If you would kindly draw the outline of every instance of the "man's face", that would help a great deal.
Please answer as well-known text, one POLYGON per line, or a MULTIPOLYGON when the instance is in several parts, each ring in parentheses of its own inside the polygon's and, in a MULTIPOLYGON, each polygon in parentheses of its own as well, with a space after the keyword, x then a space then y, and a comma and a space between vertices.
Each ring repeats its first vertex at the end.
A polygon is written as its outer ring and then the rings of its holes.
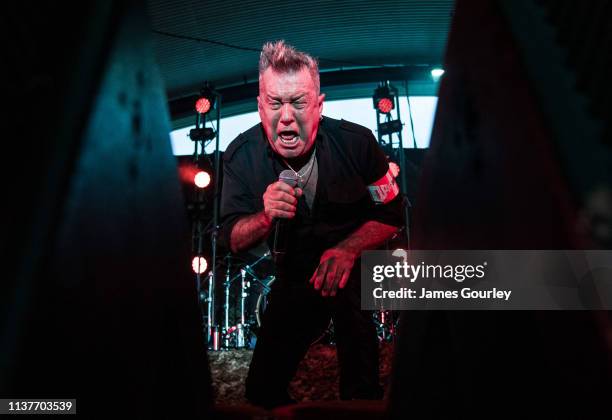
POLYGON ((287 159, 299 157, 307 153, 314 144, 320 120, 324 98, 324 94, 318 95, 314 82, 308 71, 305 67, 296 72, 288 73, 278 73, 270 68, 266 69, 260 79, 260 94, 257 99, 259 114, 268 140, 271 146, 276 153, 287 159))

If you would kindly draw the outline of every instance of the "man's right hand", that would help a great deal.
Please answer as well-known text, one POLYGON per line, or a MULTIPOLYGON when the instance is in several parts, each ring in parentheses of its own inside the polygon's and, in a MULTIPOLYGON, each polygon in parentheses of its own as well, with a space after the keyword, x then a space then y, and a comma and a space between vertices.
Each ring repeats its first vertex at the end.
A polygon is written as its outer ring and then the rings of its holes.
POLYGON ((277 218, 283 218, 290 219, 295 216, 297 205, 297 200, 303 193, 302 189, 298 188, 294 188, 283 182, 279 181, 269 185, 263 195, 264 213, 270 223, 277 218))
POLYGON ((248 249, 259 242, 265 239, 269 234, 273 227, 273 220, 277 218, 293 218, 296 212, 297 200, 304 192, 299 188, 293 188, 282 182, 276 182, 268 186, 263 196, 264 210, 240 219, 234 226, 230 235, 230 247, 232 252, 238 252, 248 249))

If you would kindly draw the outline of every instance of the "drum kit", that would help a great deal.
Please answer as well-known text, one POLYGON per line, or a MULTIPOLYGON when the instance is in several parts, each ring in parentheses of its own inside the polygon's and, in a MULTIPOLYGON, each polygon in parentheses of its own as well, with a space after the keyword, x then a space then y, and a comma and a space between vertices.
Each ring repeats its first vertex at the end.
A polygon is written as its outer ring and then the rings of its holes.
MULTIPOLYGON (((253 349, 262 323, 263 314, 269 301, 268 297, 275 280, 273 265, 268 248, 260 247, 247 253, 237 255, 229 253, 222 258, 217 266, 217 288, 213 284, 212 271, 203 279, 207 286, 198 283, 199 298, 204 321, 209 350, 253 349)), ((373 320, 380 341, 392 341, 395 337, 398 317, 396 313, 382 308, 373 313, 373 320)), ((324 333, 312 343, 334 344, 333 324, 330 320, 330 325, 324 333)))

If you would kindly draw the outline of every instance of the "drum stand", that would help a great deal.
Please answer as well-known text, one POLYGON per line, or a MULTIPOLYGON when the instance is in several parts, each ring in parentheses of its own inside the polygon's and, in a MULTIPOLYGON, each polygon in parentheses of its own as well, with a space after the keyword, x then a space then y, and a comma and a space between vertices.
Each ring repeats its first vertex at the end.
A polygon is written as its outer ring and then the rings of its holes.
POLYGON ((241 269, 241 277, 240 300, 240 323, 237 324, 236 328, 236 348, 243 348, 246 346, 245 335, 246 322, 245 317, 245 303, 247 295, 247 290, 248 284, 246 280, 246 270, 241 269))
POLYGON ((224 336, 223 343, 224 347, 227 348, 229 347, 229 332, 228 334, 229 326, 229 303, 230 273, 231 257, 229 253, 227 256, 227 263, 225 280, 224 285, 224 317, 223 338, 224 336))
POLYGON ((220 350, 220 337, 219 330, 215 323, 214 304, 214 298, 212 297, 214 293, 214 277, 211 271, 208 276, 208 295, 206 299, 207 307, 207 318, 209 321, 207 324, 207 342, 210 343, 211 350, 220 350))
MULTIPOLYGON (((251 268, 254 267, 271 254, 268 251, 252 264, 244 266, 237 275, 231 278, 231 254, 226 255, 227 260, 224 287, 224 324, 222 333, 223 339, 223 348, 227 349, 232 348, 242 348, 246 347, 250 337, 250 331, 249 326, 246 321, 246 300, 249 294, 250 283, 246 277, 248 273, 254 280, 266 286, 257 276, 251 268), (240 289, 240 316, 239 321, 235 326, 230 326, 229 318, 230 304, 230 292, 231 284, 239 278, 241 278, 240 289), (230 345, 232 336, 234 337, 234 346, 230 345)), ((210 313, 214 312, 214 308, 209 303, 209 320, 210 318, 210 313)))
POLYGON ((230 296, 230 287, 232 282, 238 277, 230 278, 231 261, 231 257, 228 253, 228 258, 224 287, 224 319, 223 338, 224 348, 230 348, 230 338, 235 332, 235 348, 242 348, 246 347, 245 334, 246 323, 245 318, 245 301, 248 294, 247 292, 248 284, 246 280, 246 269, 241 269, 240 275, 241 279, 240 296, 240 322, 236 325, 230 327, 229 322, 230 296))

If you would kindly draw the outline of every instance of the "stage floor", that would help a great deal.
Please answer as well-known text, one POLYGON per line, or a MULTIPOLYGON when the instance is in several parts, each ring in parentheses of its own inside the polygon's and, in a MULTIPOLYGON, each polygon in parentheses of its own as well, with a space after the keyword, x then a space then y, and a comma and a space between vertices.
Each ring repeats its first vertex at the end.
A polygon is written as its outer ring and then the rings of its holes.
MULTIPOLYGON (((296 375, 290 386, 290 393, 299 402, 329 400, 338 400, 338 371, 335 345, 327 344, 313 344, 299 367, 296 375)), ((252 355, 252 350, 244 350, 232 349, 208 353, 211 369, 216 404, 232 405, 246 403, 244 396, 244 382, 252 355)), ((384 342, 380 344, 380 381, 387 395, 390 376, 393 350, 393 344, 384 342)))

